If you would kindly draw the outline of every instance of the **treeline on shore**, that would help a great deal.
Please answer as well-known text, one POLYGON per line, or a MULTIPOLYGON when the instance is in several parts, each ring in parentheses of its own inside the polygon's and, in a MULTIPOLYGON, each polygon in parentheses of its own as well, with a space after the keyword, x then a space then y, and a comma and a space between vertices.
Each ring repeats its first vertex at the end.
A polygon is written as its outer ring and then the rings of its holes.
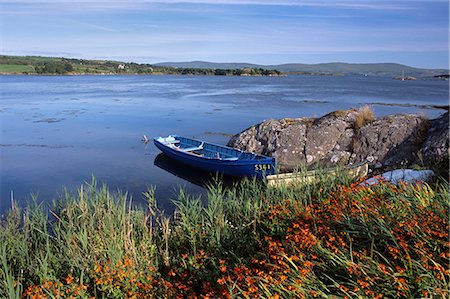
POLYGON ((335 177, 322 175, 316 184, 303 184, 281 189, 267 188, 263 182, 246 180, 231 188, 225 188, 218 182, 211 184, 205 203, 180 191, 174 214, 166 215, 158 211, 153 188, 146 193, 147 207, 131 206, 131 199, 125 195, 111 193, 106 186, 97 186, 96 181, 81 186, 77 194, 67 194, 47 209, 36 202, 23 210, 14 205, 6 216, 0 220, 0 297, 7 298, 331 298, 448 298, 450 284, 448 231, 449 227, 448 182, 412 185, 382 183, 371 186, 363 186, 342 175, 335 177))
POLYGON ((179 68, 164 66, 157 66, 149 64, 140 64, 131 62, 127 63, 123 62, 104 60, 93 60, 66 58, 38 57, 37 56, 0 56, 0 73, 5 74, 32 74, 65 75, 88 74, 166 74, 189 75, 205 75, 228 76, 279 76, 283 74, 277 70, 270 70, 259 68, 221 69, 197 68, 179 68))

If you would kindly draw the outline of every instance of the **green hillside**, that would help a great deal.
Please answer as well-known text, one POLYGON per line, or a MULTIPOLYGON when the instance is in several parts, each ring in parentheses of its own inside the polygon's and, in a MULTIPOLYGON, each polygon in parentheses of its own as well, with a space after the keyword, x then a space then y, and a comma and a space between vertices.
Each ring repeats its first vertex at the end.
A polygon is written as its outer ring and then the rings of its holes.
POLYGON ((279 71, 266 69, 241 67, 229 68, 220 68, 216 69, 210 68, 180 68, 169 66, 160 66, 148 64, 141 64, 130 62, 125 62, 105 60, 92 60, 68 58, 45 57, 35 56, 10 56, 2 55, 0 58, 0 73, 5 74, 45 74, 68 75, 91 74, 164 74, 191 75, 213 75, 236 76, 276 76, 281 74, 279 71))
POLYGON ((13 64, 0 64, 0 73, 31 73, 35 71, 34 67, 30 66, 32 65, 18 64, 19 65, 13 64))

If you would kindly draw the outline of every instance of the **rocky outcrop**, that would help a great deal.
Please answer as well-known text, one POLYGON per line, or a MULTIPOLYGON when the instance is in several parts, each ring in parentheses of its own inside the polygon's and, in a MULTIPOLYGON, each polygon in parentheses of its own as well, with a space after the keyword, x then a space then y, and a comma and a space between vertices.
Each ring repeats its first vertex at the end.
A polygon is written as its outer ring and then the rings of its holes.
POLYGON ((316 119, 308 118, 269 120, 251 127, 232 137, 228 145, 239 149, 275 157, 282 171, 290 171, 300 164, 308 166, 314 165, 329 166, 367 161, 374 167, 410 165, 421 160, 421 150, 426 160, 436 161, 437 157, 448 156, 448 115, 438 120, 431 122, 423 117, 415 115, 392 115, 375 119, 368 117, 360 110, 352 109, 345 111, 337 111, 316 119))
POLYGON ((352 162, 358 162, 366 160, 373 164, 378 166, 409 165, 417 161, 417 156, 425 137, 426 132, 428 128, 428 120, 422 117, 414 115, 389 115, 391 116, 382 117, 360 129, 354 145, 353 152, 352 162))
POLYGON ((355 122, 358 115, 358 110, 350 110, 348 111, 337 111, 324 116, 315 120, 309 129, 306 134, 307 138, 305 148, 306 161, 307 165, 319 163, 321 165, 328 166, 336 164, 347 164, 351 154, 352 145, 355 134, 355 122))
POLYGON ((428 164, 436 163, 440 163, 446 161, 448 162, 449 154, 449 111, 439 118, 434 120, 430 121, 430 128, 427 133, 426 139, 422 146, 422 153, 424 162, 428 164))
POLYGON ((349 110, 347 111, 337 111, 329 114, 317 119, 307 118, 269 120, 251 127, 235 136, 229 141, 228 145, 233 147, 266 155, 271 156, 276 158, 278 166, 284 171, 290 171, 300 164, 306 165, 319 164, 327 166, 338 164, 347 164, 352 154, 352 145, 355 134, 355 122, 358 116, 358 110, 349 110))
POLYGON ((279 165, 286 165, 283 168, 293 167, 300 162, 306 161, 305 153, 306 139, 306 133, 313 120, 309 118, 299 118, 295 119, 291 119, 269 120, 251 127, 239 134, 232 137, 228 144, 230 146, 244 150, 270 156, 275 157, 279 165))

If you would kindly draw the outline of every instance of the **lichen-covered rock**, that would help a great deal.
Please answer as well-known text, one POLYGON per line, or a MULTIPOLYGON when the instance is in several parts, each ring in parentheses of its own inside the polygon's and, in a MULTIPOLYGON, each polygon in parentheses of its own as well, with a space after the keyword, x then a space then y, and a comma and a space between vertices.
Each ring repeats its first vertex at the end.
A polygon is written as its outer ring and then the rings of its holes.
POLYGON ((313 124, 307 132, 307 137, 305 149, 306 160, 308 164, 318 163, 324 166, 328 166, 338 164, 347 164, 348 161, 351 155, 352 144, 354 135, 354 125, 357 114, 357 110, 350 110, 346 111, 339 111, 328 114, 315 120, 313 124))
POLYGON ((425 163, 429 164, 433 164, 440 163, 444 161, 448 161, 449 157, 449 111, 437 119, 430 121, 430 129, 428 130, 426 138, 422 146, 422 152, 423 158, 425 163))
POLYGON ((354 145, 352 158, 352 162, 368 161, 372 166, 380 162, 383 166, 400 165, 409 165, 417 161, 417 154, 425 138, 425 134, 428 128, 428 120, 422 117, 415 115, 391 115, 380 118, 373 122, 365 126, 359 130, 354 145))
POLYGON ((317 164, 321 164, 326 166, 338 164, 347 164, 351 155, 351 150, 354 133, 354 123, 358 111, 353 109, 346 111, 340 111, 334 112, 317 119, 305 118, 269 120, 249 128, 232 138, 227 145, 244 150, 275 157, 278 165, 282 171, 288 171, 292 170, 300 164, 306 165, 317 164))
POLYGON ((434 137, 428 137, 424 144, 426 133, 430 125, 428 119, 415 115, 393 115, 380 118, 374 120, 361 122, 360 110, 351 109, 346 111, 336 111, 317 119, 305 118, 270 120, 251 127, 236 135, 229 141, 228 145, 239 149, 275 157, 282 171, 290 171, 300 164, 308 166, 312 165, 329 166, 367 161, 378 168, 389 166, 409 165, 418 161, 418 153, 424 143, 423 151, 428 160, 448 153, 448 135, 448 112, 446 118, 447 124, 443 120, 432 122, 430 131, 434 137))
POLYGON ((269 156, 275 157, 279 166, 284 170, 292 169, 297 164, 305 161, 305 156, 304 152, 306 137, 306 133, 307 127, 311 124, 312 120, 308 118, 286 118, 278 120, 269 120, 249 128, 231 138, 227 145, 236 148, 269 156))
POLYGON ((278 145, 273 155, 281 168, 285 170, 291 170, 295 168, 298 163, 304 163, 305 159, 305 155, 306 133, 310 122, 302 120, 301 122, 291 125, 287 127, 279 133, 276 144, 278 145))

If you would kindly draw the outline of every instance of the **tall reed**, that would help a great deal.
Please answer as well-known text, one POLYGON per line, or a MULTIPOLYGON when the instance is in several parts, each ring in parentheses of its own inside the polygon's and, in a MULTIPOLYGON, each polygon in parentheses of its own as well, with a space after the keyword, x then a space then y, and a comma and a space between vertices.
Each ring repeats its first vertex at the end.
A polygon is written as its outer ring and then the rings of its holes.
POLYGON ((61 199, 46 208, 35 200, 23 210, 15 205, 0 221, 1 266, 0 271, 0 297, 59 298, 71 297, 86 298, 93 296, 101 298, 220 297, 307 297, 336 295, 342 297, 442 297, 448 295, 449 281, 448 226, 449 212, 448 201, 449 191, 448 184, 438 182, 434 185, 393 185, 360 186, 344 175, 333 177, 319 171, 319 180, 313 184, 299 184, 286 188, 268 188, 263 180, 247 179, 227 189, 217 180, 210 185, 205 199, 191 196, 181 189, 174 203, 176 208, 173 215, 166 215, 158 209, 153 187, 144 193, 148 206, 136 206, 126 193, 112 192, 104 185, 98 185, 96 181, 81 186, 76 194, 65 192, 61 199))

